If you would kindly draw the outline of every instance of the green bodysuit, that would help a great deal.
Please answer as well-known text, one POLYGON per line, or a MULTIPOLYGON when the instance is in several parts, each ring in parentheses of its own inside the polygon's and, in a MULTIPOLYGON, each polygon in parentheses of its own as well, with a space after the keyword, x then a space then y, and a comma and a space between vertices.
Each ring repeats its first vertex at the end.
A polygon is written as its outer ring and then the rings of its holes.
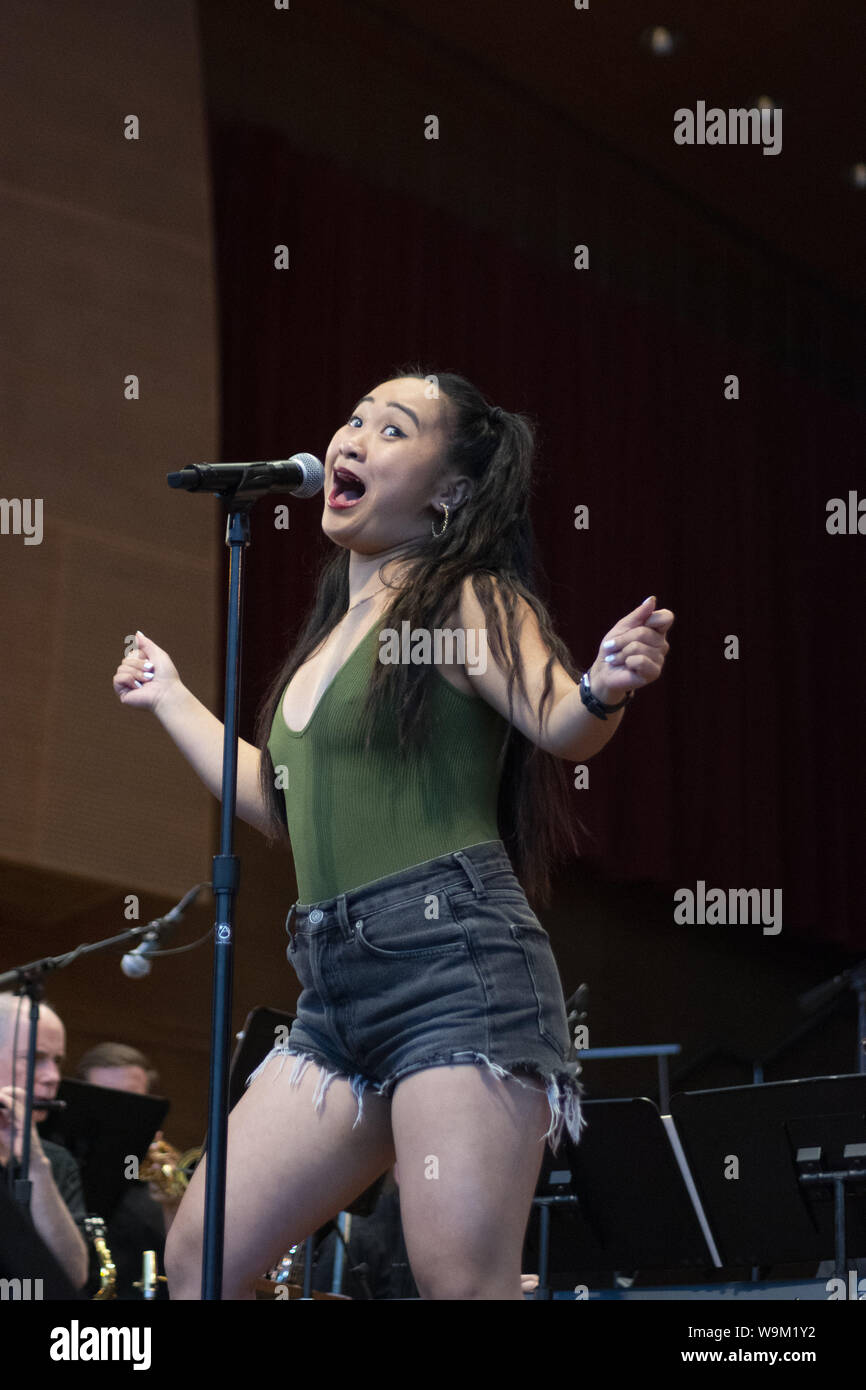
POLYGON ((376 622, 329 683, 305 729, 296 733, 287 727, 282 712, 283 690, 267 743, 275 768, 287 769, 286 812, 297 878, 299 904, 319 902, 453 850, 500 838, 496 810, 507 721, 482 698, 459 693, 437 670, 428 707, 433 729, 429 745, 419 754, 400 754, 394 716, 380 724, 367 750, 359 721, 373 664, 378 658, 380 625, 376 622))

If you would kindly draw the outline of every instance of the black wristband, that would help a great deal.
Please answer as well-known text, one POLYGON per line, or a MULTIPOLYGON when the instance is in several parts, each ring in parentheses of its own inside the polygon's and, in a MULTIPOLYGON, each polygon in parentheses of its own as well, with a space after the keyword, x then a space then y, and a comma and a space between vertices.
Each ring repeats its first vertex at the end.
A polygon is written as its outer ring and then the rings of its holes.
POLYGON ((593 695, 591 691, 588 672, 584 672, 579 687, 582 702, 588 710, 599 718, 606 720, 608 714, 621 710, 633 699, 634 691, 629 691, 621 702, 615 705, 605 705, 593 695))

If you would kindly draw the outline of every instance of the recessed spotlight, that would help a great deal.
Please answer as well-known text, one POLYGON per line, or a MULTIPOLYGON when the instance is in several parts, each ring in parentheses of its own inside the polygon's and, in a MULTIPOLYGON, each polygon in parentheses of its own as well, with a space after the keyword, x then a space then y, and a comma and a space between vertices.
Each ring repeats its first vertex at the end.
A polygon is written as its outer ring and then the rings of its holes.
POLYGON ((654 56, 666 57, 671 55, 682 42, 682 35, 662 25, 657 25, 645 29, 640 36, 641 42, 654 56))

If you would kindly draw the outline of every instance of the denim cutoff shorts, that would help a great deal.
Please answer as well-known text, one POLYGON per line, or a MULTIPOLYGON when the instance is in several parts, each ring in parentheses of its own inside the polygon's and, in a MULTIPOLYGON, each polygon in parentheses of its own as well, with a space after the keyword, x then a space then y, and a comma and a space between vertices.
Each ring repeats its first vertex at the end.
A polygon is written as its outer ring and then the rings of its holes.
POLYGON ((576 1143, 583 1125, 578 1063, 568 1061, 570 1042, 563 991, 548 935, 530 908, 501 839, 454 851, 315 904, 294 904, 287 917, 288 956, 302 987, 288 1040, 273 1049, 247 1080, 247 1086, 277 1057, 294 1060, 291 1084, 296 1084, 311 1063, 322 1071, 312 1102, 319 1109, 334 1077, 348 1080, 359 1105, 355 1125, 361 1121, 366 1088, 388 1098, 400 1080, 425 1068, 475 1063, 501 1079, 525 1086, 520 1074, 544 1081, 552 1116, 545 1138, 556 1153, 564 1127, 576 1143))

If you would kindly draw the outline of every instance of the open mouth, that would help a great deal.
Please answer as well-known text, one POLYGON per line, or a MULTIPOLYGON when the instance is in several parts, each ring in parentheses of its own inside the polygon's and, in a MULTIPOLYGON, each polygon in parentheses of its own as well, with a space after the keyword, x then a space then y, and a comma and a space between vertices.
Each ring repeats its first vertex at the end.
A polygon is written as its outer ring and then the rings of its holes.
POLYGON ((338 509, 346 509, 357 505, 366 492, 365 484, 348 469, 340 464, 333 469, 333 485, 327 500, 329 506, 338 509))

